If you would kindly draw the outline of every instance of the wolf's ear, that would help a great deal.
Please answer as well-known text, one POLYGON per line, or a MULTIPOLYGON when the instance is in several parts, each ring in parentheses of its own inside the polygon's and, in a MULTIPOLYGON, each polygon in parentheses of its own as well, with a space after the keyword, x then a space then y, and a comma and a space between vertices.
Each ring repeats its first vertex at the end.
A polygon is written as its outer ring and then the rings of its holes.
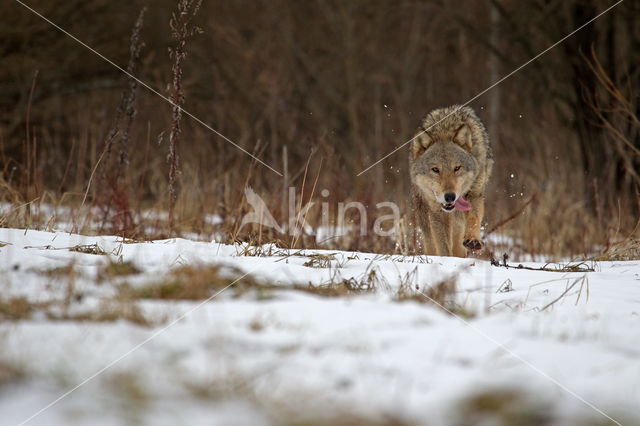
POLYGON ((454 135, 453 141, 462 147, 470 151, 472 147, 472 139, 471 130, 467 124, 463 124, 456 132, 455 137, 454 135))
POLYGON ((413 159, 417 158, 421 154, 430 146, 433 142, 430 136, 424 132, 421 134, 412 141, 411 148, 411 155, 413 159))

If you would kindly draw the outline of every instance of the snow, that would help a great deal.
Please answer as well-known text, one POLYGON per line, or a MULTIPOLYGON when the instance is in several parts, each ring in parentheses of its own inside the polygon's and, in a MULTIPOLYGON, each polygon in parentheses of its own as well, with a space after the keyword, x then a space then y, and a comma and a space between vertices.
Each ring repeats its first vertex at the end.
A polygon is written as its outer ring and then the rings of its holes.
MULTIPOLYGON (((0 321, 0 416, 2 424, 58 425, 93 424, 230 424, 263 425, 355 418, 357 422, 398 420, 411 424, 518 424, 533 413, 558 425, 611 424, 607 416, 624 425, 640 424, 640 261, 593 263, 594 272, 553 272, 491 266, 483 260, 348 252, 333 250, 285 250, 272 246, 254 247, 177 239, 135 243, 114 237, 0 228, 0 300, 22 297, 34 304, 50 302, 54 312, 84 313, 116 299, 125 282, 134 289, 159 282, 174 270, 185 266, 222 265, 230 281, 244 273, 273 288, 266 292, 234 292, 233 287, 206 301, 139 299, 135 303, 151 323, 150 327, 121 319, 113 322, 51 319, 44 310, 35 309, 26 319, 0 321), (445 307, 468 315, 454 316, 435 304, 396 300, 400 286, 424 292, 446 279, 457 281, 457 291, 445 307), (326 285, 344 280, 373 283, 377 291, 338 297, 325 297, 293 287, 326 285), (143 272, 137 275, 99 279, 101 272, 110 262, 131 262, 143 272), (96 244, 106 255, 89 254, 68 250, 74 246, 96 244), (478 394, 495 398, 498 409, 477 408, 478 394), (33 418, 34 414, 104 368, 102 372, 33 418), (64 277, 46 272, 68 266, 73 272, 64 277), (509 279, 512 291, 498 292, 509 279)), ((529 262, 522 265, 536 269, 546 264, 529 262)))

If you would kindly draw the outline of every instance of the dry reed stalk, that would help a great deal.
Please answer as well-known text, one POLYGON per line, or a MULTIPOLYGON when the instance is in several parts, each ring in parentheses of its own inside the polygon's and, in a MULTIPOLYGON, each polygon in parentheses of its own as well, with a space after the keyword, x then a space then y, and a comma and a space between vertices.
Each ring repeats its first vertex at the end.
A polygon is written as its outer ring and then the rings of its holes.
MULTIPOLYGON (((302 209, 302 197, 304 189, 304 185, 301 192, 300 207, 299 212, 296 219, 296 227, 300 217, 298 217, 302 214, 302 218, 300 228, 301 234, 295 233, 295 239, 291 248, 294 248, 298 241, 300 236, 304 236, 304 226, 306 222, 307 216, 309 209, 305 205, 304 212, 302 209)), ((322 167, 323 162, 324 158, 321 158, 316 177, 313 183, 312 189, 309 198, 308 203, 310 203, 314 196, 315 191, 322 167)), ((306 178, 306 170, 305 172, 305 180, 306 178)), ((315 151, 310 154, 313 155, 315 151)), ((304 243, 304 237, 303 240, 304 243)))
POLYGON ((177 43, 175 47, 170 49, 170 56, 173 61, 172 69, 173 77, 173 91, 170 96, 172 103, 172 125, 169 137, 169 153, 168 157, 169 167, 169 230, 173 233, 175 220, 174 215, 175 205, 178 197, 179 161, 178 145, 180 135, 182 130, 181 126, 182 106, 185 98, 182 83, 183 72, 182 67, 187 54, 186 49, 187 40, 193 35, 201 33, 200 27, 195 26, 192 22, 200 7, 202 0, 179 0, 178 5, 178 12, 172 14, 170 21, 171 34, 177 43))
POLYGON ((37 193, 37 186, 35 179, 37 158, 36 155, 36 147, 35 130, 33 130, 33 141, 31 135, 32 131, 30 123, 32 103, 38 75, 38 71, 36 70, 33 77, 28 99, 25 124, 25 153, 26 163, 25 172, 23 175, 24 179, 24 191, 26 199, 34 198, 30 193, 33 188, 35 193, 37 193), (36 187, 32 188, 34 184, 36 187))

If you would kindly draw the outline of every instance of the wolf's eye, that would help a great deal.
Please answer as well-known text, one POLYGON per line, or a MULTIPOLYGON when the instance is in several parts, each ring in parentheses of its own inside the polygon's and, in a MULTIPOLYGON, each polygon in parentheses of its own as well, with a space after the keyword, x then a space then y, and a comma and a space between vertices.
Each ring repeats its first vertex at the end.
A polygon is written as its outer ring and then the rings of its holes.
POLYGON ((437 174, 439 173, 439 169, 436 167, 434 167, 430 170, 433 170, 431 171, 437 174))
POLYGON ((454 172, 458 172, 461 168, 461 166, 457 166, 454 168, 454 172))

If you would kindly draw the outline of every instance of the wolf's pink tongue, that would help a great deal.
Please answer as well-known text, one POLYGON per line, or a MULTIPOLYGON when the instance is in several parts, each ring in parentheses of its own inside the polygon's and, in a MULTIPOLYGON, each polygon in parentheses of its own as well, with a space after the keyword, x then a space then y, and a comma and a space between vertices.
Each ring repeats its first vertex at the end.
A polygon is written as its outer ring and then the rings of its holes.
POLYGON ((456 200, 455 205, 455 209, 463 211, 467 211, 471 209, 471 204, 466 200, 462 197, 460 197, 456 200))

